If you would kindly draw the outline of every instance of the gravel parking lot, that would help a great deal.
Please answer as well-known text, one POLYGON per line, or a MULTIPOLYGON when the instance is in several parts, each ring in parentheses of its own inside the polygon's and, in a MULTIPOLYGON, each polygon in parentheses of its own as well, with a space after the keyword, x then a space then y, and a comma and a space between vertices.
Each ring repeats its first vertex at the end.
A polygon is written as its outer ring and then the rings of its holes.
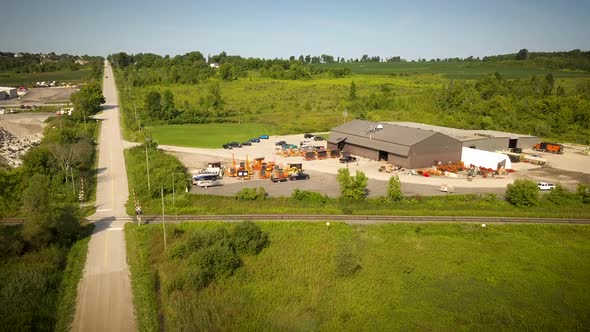
POLYGON ((10 107, 31 106, 35 105, 39 106, 49 104, 69 103, 69 99, 72 93, 76 92, 78 89, 75 87, 50 87, 46 88, 31 88, 27 94, 19 98, 16 98, 0 101, 0 107, 10 107))
MULTIPOLYGON (((336 180, 337 170, 343 167, 348 167, 353 175, 358 170, 363 171, 369 178, 368 188, 370 197, 379 196, 386 194, 387 182, 392 174, 378 172, 379 167, 386 163, 360 158, 357 162, 346 165, 339 163, 338 159, 303 161, 301 157, 282 157, 275 154, 276 150, 275 142, 283 140, 289 143, 298 145, 304 140, 303 135, 274 136, 267 140, 263 140, 250 146, 230 150, 224 149, 209 149, 168 146, 162 145, 160 148, 174 155, 189 169, 196 169, 205 167, 208 162, 220 161, 226 165, 232 161, 232 157, 238 162, 265 156, 265 161, 274 161, 279 164, 296 163, 302 163, 304 172, 312 176, 310 180, 291 181, 280 183, 255 178, 247 181, 226 177, 222 180, 223 186, 208 188, 193 187, 191 191, 195 193, 204 193, 216 195, 234 195, 243 188, 254 188, 262 186, 272 196, 289 196, 295 188, 320 192, 332 197, 340 196, 339 186, 336 180)), ((416 176, 401 172, 397 173, 402 183, 402 189, 406 195, 447 195, 437 189, 443 184, 454 185, 456 194, 475 193, 490 193, 503 194, 507 185, 527 170, 538 166, 520 162, 518 172, 506 176, 487 179, 477 178, 468 182, 466 178, 428 177, 416 176)), ((325 141, 312 141, 312 145, 327 146, 325 141)))

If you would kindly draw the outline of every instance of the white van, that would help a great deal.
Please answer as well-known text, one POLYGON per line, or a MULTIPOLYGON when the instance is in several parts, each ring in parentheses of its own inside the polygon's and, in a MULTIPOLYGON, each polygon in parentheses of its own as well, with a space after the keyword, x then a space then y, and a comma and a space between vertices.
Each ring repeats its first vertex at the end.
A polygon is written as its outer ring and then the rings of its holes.
POLYGON ((204 175, 196 175, 192 177, 192 184, 197 186, 200 187, 208 188, 209 187, 222 185, 220 178, 218 175, 208 174, 204 175))

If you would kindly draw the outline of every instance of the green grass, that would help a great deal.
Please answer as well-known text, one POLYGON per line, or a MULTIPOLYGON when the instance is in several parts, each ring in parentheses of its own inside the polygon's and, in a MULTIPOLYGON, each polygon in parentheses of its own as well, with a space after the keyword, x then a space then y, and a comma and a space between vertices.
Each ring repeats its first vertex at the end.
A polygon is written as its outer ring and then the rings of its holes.
POLYGON ((421 62, 389 63, 385 62, 377 63, 368 63, 351 63, 327 64, 315 65, 320 68, 327 68, 346 67, 351 69, 353 73, 367 75, 413 75, 428 74, 439 75, 446 78, 453 79, 477 79, 494 72, 498 72, 504 77, 509 79, 520 78, 529 78, 534 75, 544 76, 551 72, 557 78, 589 77, 590 73, 582 71, 560 70, 552 70, 535 67, 534 65, 515 62, 492 63, 490 62, 457 63, 433 62, 421 62))
MULTIPOLYGON (((3 330, 10 331, 32 330, 37 331, 67 331, 74 313, 77 293, 77 285, 81 277, 86 258, 86 254, 89 237, 84 237, 70 248, 51 246, 36 252, 30 252, 20 256, 11 256, 0 259, 0 324, 3 330)), ((92 229, 88 228, 88 233, 92 229)))
POLYGON ((158 318, 159 314, 157 294, 155 288, 157 285, 157 274, 152 268, 150 260, 149 253, 141 249, 149 245, 148 233, 148 229, 142 226, 136 228, 131 224, 127 224, 125 237, 127 254, 131 277, 131 283, 133 294, 134 309, 135 317, 139 331, 151 331, 155 332, 160 330, 158 318), (135 230, 130 233, 130 229, 135 230))
MULTIPOLYGON (((355 81, 359 96, 368 96, 373 93, 379 93, 384 85, 391 87, 396 96, 396 111, 380 110, 372 112, 372 116, 394 121, 409 121, 415 118, 416 112, 421 113, 420 118, 436 122, 438 115, 419 111, 430 107, 428 94, 447 81, 434 75, 420 75, 412 77, 395 77, 372 75, 354 75, 343 79, 316 78, 311 80, 294 81, 276 80, 258 77, 253 77, 227 82, 221 82, 221 93, 225 102, 224 109, 234 114, 224 120, 235 123, 260 124, 273 133, 280 134, 312 132, 327 132, 344 121, 343 111, 347 110, 347 101, 351 82, 355 81)), ((174 93, 176 105, 180 107, 186 103, 195 108, 199 108, 198 101, 208 93, 208 81, 195 85, 181 85, 177 84, 142 87, 133 87, 130 98, 125 90, 120 90, 120 101, 124 110, 121 118, 128 128, 134 121, 134 102, 140 117, 142 116, 145 93, 154 90, 163 91, 169 89, 174 93)), ((123 132, 127 139, 140 139, 141 135, 134 135, 128 130, 123 132)), ((355 110, 349 109, 348 120, 353 119, 355 110)), ((231 142, 231 137, 226 137, 217 143, 231 142)), ((154 126, 153 130, 158 131, 158 126, 154 126)))
POLYGON ((63 275, 59 291, 59 296, 60 300, 57 310, 57 319, 55 331, 69 331, 74 317, 76 304, 78 284, 82 277, 87 255, 88 248, 88 244, 90 240, 90 234, 94 226, 89 224, 86 231, 87 236, 76 242, 69 251, 67 261, 67 265, 63 275))
POLYGON ((89 70, 80 70, 76 71, 49 72, 39 73, 21 73, 23 74, 9 73, 5 72, 0 74, 0 86, 17 86, 24 85, 29 87, 34 86, 34 83, 43 81, 48 82, 52 81, 61 82, 80 82, 87 78, 91 71, 89 70))
POLYGON ((245 142, 252 138, 265 134, 269 135, 274 133, 271 128, 267 125, 255 123, 244 123, 240 124, 234 123, 227 123, 221 124, 213 123, 211 124, 173 125, 167 125, 151 127, 150 131, 153 137, 159 144, 181 146, 211 148, 220 148, 224 144, 232 141, 236 141, 240 143, 245 142))
MULTIPOLYGON (((485 228, 471 224, 423 224, 349 225, 334 223, 328 228, 322 223, 291 223, 267 222, 258 223, 270 238, 270 245, 258 255, 243 257, 243 265, 233 276, 218 280, 203 291, 188 289, 166 292, 170 276, 183 273, 183 264, 171 264, 163 253, 161 225, 146 226, 127 225, 128 252, 142 257, 138 276, 137 260, 130 260, 135 298, 144 297, 148 301, 136 303, 136 312, 144 311, 151 322, 140 330, 156 330, 159 323, 152 321, 160 309, 169 330, 295 330, 355 331, 362 330, 582 330, 590 325, 590 262, 590 228, 586 226, 560 225, 489 225, 485 228), (348 247, 361 268, 353 275, 348 277, 337 276, 334 259, 343 247, 348 247), (156 298, 156 287, 161 290, 161 306, 156 298)), ((168 248, 183 238, 180 233, 219 226, 214 223, 195 223, 168 227, 168 248)))

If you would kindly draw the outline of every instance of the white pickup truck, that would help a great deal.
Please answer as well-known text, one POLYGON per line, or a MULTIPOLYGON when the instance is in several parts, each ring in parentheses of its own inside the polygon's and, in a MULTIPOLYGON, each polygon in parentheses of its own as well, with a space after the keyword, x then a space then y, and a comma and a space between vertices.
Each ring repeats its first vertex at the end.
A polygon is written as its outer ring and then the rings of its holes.
POLYGON ((539 190, 544 191, 551 190, 555 189, 555 185, 553 184, 548 183, 544 182, 539 182, 537 185, 539 189, 539 190))

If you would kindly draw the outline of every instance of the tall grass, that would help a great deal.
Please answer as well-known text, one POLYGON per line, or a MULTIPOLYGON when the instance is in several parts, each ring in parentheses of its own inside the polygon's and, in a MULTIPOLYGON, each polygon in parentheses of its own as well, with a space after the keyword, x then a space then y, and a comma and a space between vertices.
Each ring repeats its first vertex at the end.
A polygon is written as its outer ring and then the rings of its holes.
MULTIPOLYGON (((64 331, 68 330, 73 317, 77 292, 77 286, 81 277, 86 258, 87 247, 89 238, 85 237, 75 243, 71 248, 52 246, 44 248, 36 252, 28 252, 21 256, 13 255, 1 258, 0 263, 0 329, 7 331, 22 331, 26 330, 37 331, 64 331)), ((86 235, 92 230, 88 227, 86 235)))
MULTIPOLYGON (((582 330, 590 324, 590 287, 587 282, 590 277, 590 227, 566 225, 494 225, 483 228, 478 225, 458 224, 397 224, 356 226, 334 223, 328 226, 316 223, 287 223, 269 222, 259 224, 270 237, 270 246, 257 255, 244 257, 244 264, 233 276, 221 279, 202 291, 184 290, 170 293, 162 292, 162 311, 168 328, 172 330, 394 330, 582 330), (343 245, 350 247, 360 266, 351 275, 341 276, 337 269, 338 252, 343 245)), ((140 236, 148 241, 136 243, 128 250, 139 252, 148 258, 150 273, 159 275, 165 289, 170 276, 183 272, 184 264, 170 264, 163 250, 161 226, 130 226, 126 228, 127 237, 140 236)), ((216 227, 218 222, 177 225, 168 233, 216 227)), ((170 235, 168 245, 173 245, 179 238, 170 235)))

